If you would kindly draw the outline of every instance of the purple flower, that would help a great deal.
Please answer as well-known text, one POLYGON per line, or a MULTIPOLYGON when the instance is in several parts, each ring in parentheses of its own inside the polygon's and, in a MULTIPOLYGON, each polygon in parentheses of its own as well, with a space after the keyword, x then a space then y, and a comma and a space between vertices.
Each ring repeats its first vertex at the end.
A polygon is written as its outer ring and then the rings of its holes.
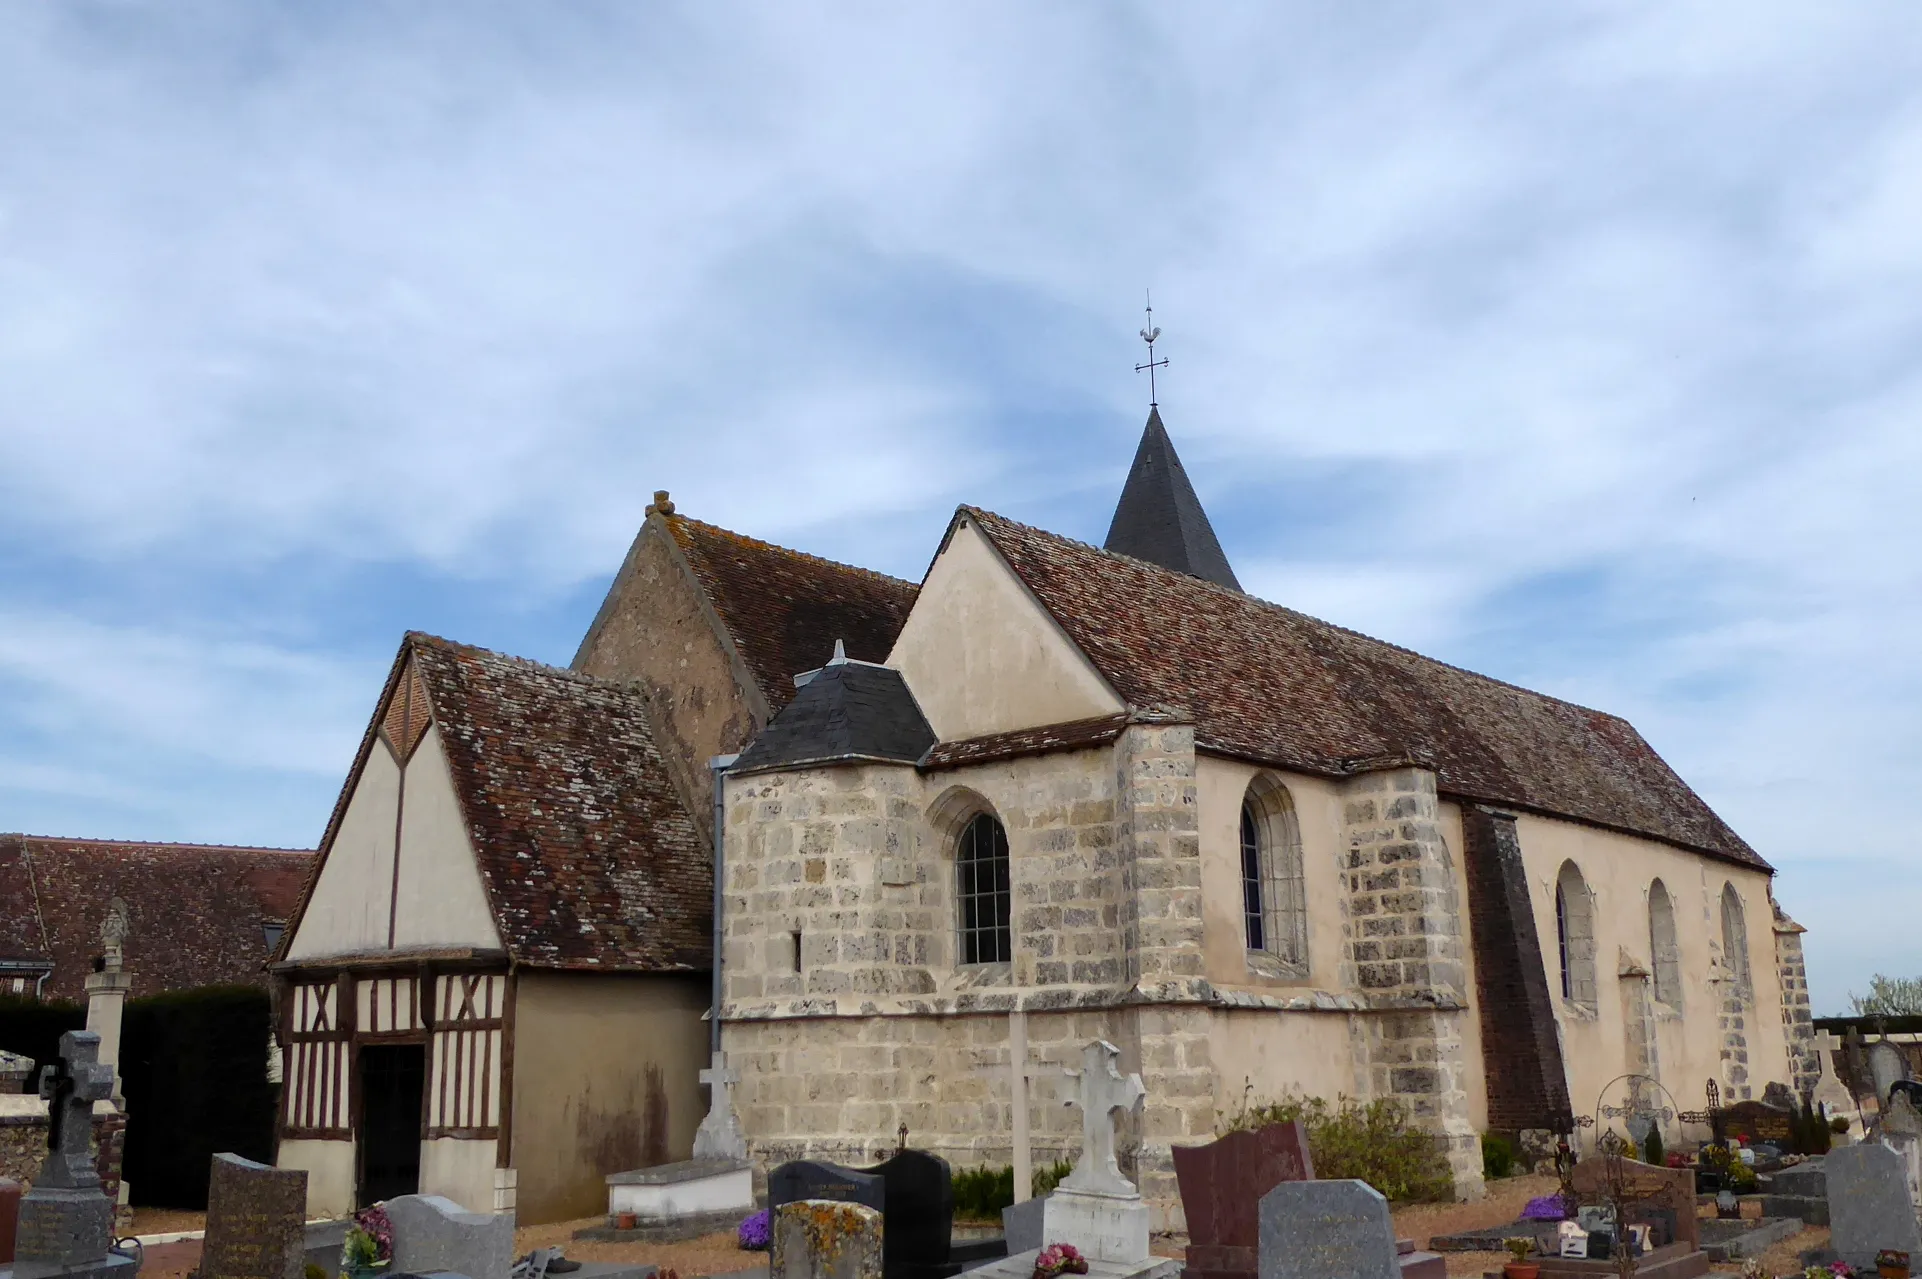
POLYGON ((1540 1196, 1530 1199, 1521 1213, 1521 1218, 1527 1220, 1556 1221, 1568 1219, 1573 1215, 1560 1193, 1552 1195, 1540 1196))
POLYGON ((739 1248, 746 1250, 766 1250, 770 1247, 771 1237, 770 1211, 764 1209, 744 1219, 738 1227, 737 1233, 739 1248))

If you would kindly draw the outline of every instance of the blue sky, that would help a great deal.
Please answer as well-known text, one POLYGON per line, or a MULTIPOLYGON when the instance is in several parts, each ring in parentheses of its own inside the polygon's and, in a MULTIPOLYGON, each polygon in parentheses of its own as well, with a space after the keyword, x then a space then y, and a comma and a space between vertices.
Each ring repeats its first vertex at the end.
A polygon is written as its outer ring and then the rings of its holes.
POLYGON ((15 5, 0 28, 0 776, 0 830, 310 846, 317 838, 401 632, 415 627, 545 660, 566 662, 657 486, 693 515, 787 544, 917 578, 957 501, 1099 541, 1146 411, 1136 334, 1145 286, 1166 331, 1162 409, 1242 581, 1256 593, 1473 668, 1623 714, 1778 868, 1783 903, 1807 925, 1817 1011, 1837 1011, 1872 971, 1922 972, 1916 792, 1922 614, 1922 52, 1911 6, 1889 5, 762 5, 15 5))

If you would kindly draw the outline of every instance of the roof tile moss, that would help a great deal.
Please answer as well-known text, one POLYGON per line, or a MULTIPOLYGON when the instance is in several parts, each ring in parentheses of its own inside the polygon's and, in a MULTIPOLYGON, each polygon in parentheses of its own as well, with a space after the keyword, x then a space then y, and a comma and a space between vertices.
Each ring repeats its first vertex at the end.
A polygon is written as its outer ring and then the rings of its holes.
POLYGON ((1459 797, 1505 805, 1644 835, 1764 870, 1769 866, 1671 769, 1627 721, 1449 665, 1183 573, 1072 541, 969 506, 958 515, 973 519, 1062 628, 1130 706, 1178 706, 1194 717, 1198 748, 1311 773, 1342 776, 1371 758, 1425 758, 1434 761, 1441 789, 1459 797))
POLYGON ((721 618, 771 708, 777 711, 794 697, 793 675, 822 667, 832 656, 836 639, 844 642, 847 655, 861 661, 885 661, 919 590, 914 583, 763 542, 678 514, 664 516, 677 544, 721 618))

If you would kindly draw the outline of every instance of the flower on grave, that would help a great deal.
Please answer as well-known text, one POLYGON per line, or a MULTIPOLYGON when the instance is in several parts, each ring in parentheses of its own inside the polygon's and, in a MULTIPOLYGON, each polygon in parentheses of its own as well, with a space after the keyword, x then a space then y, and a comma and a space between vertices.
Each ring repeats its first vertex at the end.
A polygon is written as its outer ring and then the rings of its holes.
POLYGON ((1886 1267, 1894 1269, 1907 1270, 1911 1265, 1909 1252, 1891 1249, 1882 1249, 1876 1254, 1875 1263, 1878 1269, 1886 1267))
POLYGON ((1551 1195, 1534 1197, 1528 1201, 1521 1214, 1523 1220, 1559 1221, 1572 1218, 1575 1214, 1573 1207, 1561 1193, 1551 1195))
POLYGON ((1503 1245, 1517 1263, 1524 1262, 1536 1247, 1536 1241, 1533 1237, 1516 1236, 1504 1238, 1503 1245))
POLYGON ((739 1248, 746 1250, 768 1250, 771 1242, 771 1220, 769 1210, 763 1209, 749 1216, 740 1223, 737 1232, 739 1248))
POLYGON ((1089 1269, 1087 1261, 1072 1245, 1064 1243, 1047 1245, 1037 1254, 1033 1275, 1035 1279, 1052 1279, 1063 1274, 1087 1274, 1089 1269))
POLYGON ((385 1204, 373 1204, 354 1213, 354 1227, 348 1231, 348 1239, 353 1239, 357 1230, 373 1243, 373 1256, 362 1262, 360 1266, 374 1266, 394 1260, 394 1223, 387 1220, 385 1204))
POLYGON ((1769 1279, 1759 1258, 1750 1257, 1744 1260, 1741 1272, 1743 1279, 1769 1279))

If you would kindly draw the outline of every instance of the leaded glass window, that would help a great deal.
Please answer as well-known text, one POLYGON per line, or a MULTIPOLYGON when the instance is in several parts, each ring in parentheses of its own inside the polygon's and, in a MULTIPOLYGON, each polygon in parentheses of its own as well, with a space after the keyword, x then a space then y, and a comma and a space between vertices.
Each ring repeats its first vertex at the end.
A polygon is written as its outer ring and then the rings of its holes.
POLYGON ((962 962, 968 964, 1010 962, 1012 955, 1010 921, 1011 897, 1008 843, 1003 828, 993 816, 984 813, 972 818, 961 834, 956 860, 962 962))

